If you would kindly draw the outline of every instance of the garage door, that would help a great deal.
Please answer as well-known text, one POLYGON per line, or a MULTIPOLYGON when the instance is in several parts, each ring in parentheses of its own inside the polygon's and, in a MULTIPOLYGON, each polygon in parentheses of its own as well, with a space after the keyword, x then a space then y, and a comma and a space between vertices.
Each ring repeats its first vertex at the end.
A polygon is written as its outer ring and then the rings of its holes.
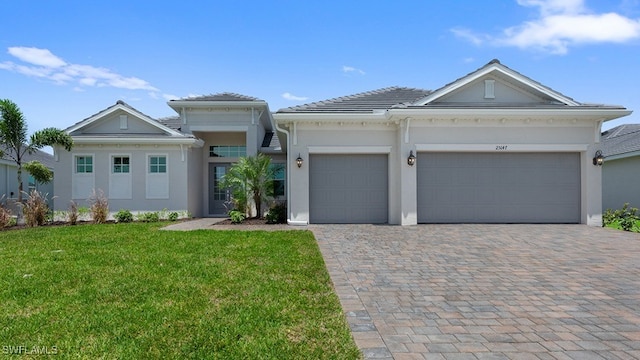
POLYGON ((418 201, 418 222, 423 223, 580 223, 580 157, 578 153, 432 153, 419 153, 417 161, 418 201))
POLYGON ((310 223, 386 223, 388 219, 388 156, 384 154, 360 154, 356 155, 312 154, 309 161, 310 171, 309 185, 310 189, 310 223))

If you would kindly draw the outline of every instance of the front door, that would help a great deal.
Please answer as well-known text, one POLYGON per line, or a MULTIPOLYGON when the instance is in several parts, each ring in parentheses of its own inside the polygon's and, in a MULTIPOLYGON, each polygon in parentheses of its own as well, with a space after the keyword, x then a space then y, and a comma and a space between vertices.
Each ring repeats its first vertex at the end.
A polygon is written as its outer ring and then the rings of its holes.
POLYGON ((227 207, 230 206, 231 197, 230 188, 221 188, 220 183, 230 166, 230 164, 226 163, 222 164, 218 163, 209 163, 209 215, 215 215, 226 216, 228 211, 227 207))

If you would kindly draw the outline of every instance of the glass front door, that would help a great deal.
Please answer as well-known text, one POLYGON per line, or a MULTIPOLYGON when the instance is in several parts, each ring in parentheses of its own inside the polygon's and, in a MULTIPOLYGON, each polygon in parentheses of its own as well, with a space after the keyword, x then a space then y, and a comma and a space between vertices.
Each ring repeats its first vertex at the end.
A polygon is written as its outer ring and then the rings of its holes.
POLYGON ((209 163, 209 215, 222 216, 226 216, 231 204, 231 196, 230 189, 222 187, 219 185, 231 164, 219 164, 209 163))

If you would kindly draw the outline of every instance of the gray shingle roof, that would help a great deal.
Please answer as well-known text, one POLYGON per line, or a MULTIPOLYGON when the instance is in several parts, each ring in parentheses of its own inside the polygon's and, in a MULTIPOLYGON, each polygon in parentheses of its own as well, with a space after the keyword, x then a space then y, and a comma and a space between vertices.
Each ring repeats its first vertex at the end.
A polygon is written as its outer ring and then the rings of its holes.
POLYGON ((179 116, 168 116, 170 117, 165 117, 157 119, 157 121, 165 126, 169 127, 169 128, 177 131, 181 131, 182 122, 179 116))
POLYGON ((278 113, 317 112, 323 113, 330 112, 370 112, 374 110, 384 110, 390 108, 395 105, 406 103, 411 103, 431 93, 430 90, 395 86, 331 99, 277 110, 278 113))
POLYGON ((263 101, 255 97, 240 94, 229 92, 225 92, 221 93, 213 94, 199 96, 195 97, 191 97, 183 98, 176 101, 263 101))
MULTIPOLYGON (((28 152, 23 155, 22 162, 23 164, 30 161, 35 160, 40 162, 48 168, 53 169, 55 164, 53 155, 37 149, 35 153, 29 154, 28 152)), ((9 152, 4 145, 0 145, 0 146, 5 154, 2 159, 13 163, 13 159, 11 159, 10 154, 13 154, 13 152, 9 152)))
POLYGON ((601 147, 604 157, 619 155, 632 152, 640 151, 640 124, 624 124, 608 130, 602 133, 601 142, 601 147))

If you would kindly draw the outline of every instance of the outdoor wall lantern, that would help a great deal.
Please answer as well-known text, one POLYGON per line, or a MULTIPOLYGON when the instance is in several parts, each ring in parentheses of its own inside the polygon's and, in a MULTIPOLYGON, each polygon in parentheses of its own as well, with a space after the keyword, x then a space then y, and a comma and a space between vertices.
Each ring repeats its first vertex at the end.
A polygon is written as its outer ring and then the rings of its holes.
POLYGON ((604 157, 601 150, 597 150, 593 159, 593 165, 596 166, 602 166, 604 161, 604 157))
POLYGON ((416 161, 416 157, 414 155, 412 150, 411 149, 409 157, 407 158, 407 162, 409 166, 414 166, 416 161))
POLYGON ((300 167, 301 169, 302 163, 303 165, 303 160, 300 155, 300 153, 296 159, 296 163, 299 169, 300 167))

